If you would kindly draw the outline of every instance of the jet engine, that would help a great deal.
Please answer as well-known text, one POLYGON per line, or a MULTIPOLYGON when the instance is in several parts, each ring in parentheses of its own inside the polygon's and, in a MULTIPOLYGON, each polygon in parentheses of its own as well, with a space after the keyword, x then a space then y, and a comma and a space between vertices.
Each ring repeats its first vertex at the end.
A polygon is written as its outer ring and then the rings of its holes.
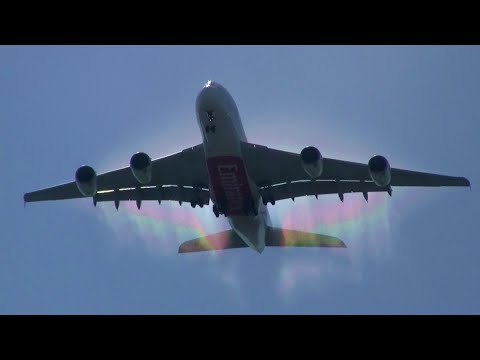
POLYGON ((380 187, 388 186, 391 181, 391 172, 389 163, 385 157, 378 155, 376 155, 369 160, 368 165, 369 172, 370 176, 376 185, 380 187))
POLYGON ((83 165, 76 170, 75 177, 76 184, 81 194, 87 197, 90 197, 96 194, 97 190, 97 177, 96 173, 92 167, 85 165, 83 165))
POLYGON ((318 149, 312 146, 308 146, 303 149, 300 154, 302 165, 304 170, 311 178, 315 178, 320 176, 323 170, 323 159, 318 149))
POLYGON ((146 154, 142 152, 138 152, 132 156, 130 162, 130 167, 133 174, 137 181, 142 184, 147 184, 151 181, 152 165, 151 158, 146 154))

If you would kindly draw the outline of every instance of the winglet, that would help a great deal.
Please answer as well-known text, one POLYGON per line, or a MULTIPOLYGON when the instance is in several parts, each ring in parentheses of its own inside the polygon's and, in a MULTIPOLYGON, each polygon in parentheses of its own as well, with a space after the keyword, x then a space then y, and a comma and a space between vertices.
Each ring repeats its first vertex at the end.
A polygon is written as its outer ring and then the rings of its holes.
POLYGON ((458 185, 462 186, 466 186, 470 187, 471 190, 471 184, 469 180, 465 177, 459 177, 461 178, 457 178, 462 182, 458 185))
POLYGON ((471 185, 470 181, 466 178, 463 178, 465 181, 467 185, 468 186, 469 186, 471 192, 471 185))

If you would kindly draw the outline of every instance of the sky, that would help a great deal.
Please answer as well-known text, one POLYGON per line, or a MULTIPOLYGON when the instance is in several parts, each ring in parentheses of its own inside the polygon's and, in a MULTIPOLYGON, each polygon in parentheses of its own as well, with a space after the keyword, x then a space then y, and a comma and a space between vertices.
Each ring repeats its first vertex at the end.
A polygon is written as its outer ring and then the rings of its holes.
POLYGON ((479 212, 480 48, 476 46, 0 46, 0 160, 3 164, 0 227, 0 314, 480 314, 480 237, 477 229, 479 212), (23 204, 23 193, 74 180, 75 169, 87 163, 100 173, 128 165, 132 153, 143 151, 156 159, 202 142, 195 118, 195 97, 208 79, 222 83, 236 100, 248 140, 281 150, 296 151, 314 144, 324 156, 365 163, 375 154, 385 155, 393 167, 469 178, 473 188, 393 188, 393 195, 374 193, 366 204, 361 194, 346 194, 344 204, 334 195, 286 200, 268 206, 274 226, 338 236, 346 243, 347 249, 268 248, 260 255, 250 248, 180 255, 176 251, 183 241, 228 229, 227 220, 214 217, 211 207, 192 209, 188 204, 144 202, 139 212, 134 203, 122 203, 118 212, 110 202, 93 206, 91 198, 23 204))

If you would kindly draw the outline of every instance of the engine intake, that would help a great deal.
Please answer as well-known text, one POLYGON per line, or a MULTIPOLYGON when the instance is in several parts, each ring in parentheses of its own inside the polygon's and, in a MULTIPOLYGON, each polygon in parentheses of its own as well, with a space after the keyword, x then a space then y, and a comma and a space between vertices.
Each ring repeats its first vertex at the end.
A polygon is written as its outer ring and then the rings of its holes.
POLYGON ((85 197, 90 197, 96 194, 97 190, 97 177, 96 173, 92 167, 84 165, 77 169, 75 175, 75 179, 77 187, 82 195, 87 196, 85 197))
POLYGON ((133 174, 137 181, 142 184, 146 184, 150 183, 151 179, 152 168, 151 159, 148 155, 142 152, 138 152, 132 156, 130 162, 130 167, 133 174))
POLYGON ((300 154, 302 165, 304 170, 311 178, 315 178, 320 176, 323 170, 323 159, 321 154, 317 148, 312 146, 308 146, 303 149, 300 154))
POLYGON ((391 181, 391 171, 389 163, 386 158, 380 155, 376 155, 369 160, 368 165, 370 176, 376 185, 380 187, 388 186, 391 181))

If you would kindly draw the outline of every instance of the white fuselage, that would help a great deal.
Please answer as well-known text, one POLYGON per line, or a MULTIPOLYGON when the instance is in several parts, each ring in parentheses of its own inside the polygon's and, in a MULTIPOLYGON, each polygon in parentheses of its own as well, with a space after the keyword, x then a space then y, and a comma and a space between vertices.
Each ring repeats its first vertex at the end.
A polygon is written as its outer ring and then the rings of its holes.
POLYGON ((248 177, 248 169, 243 159, 241 143, 247 141, 236 104, 231 96, 225 88, 217 83, 209 81, 198 94, 196 102, 196 112, 197 120, 202 136, 209 178, 209 186, 212 202, 226 214, 230 225, 237 235, 249 246, 259 252, 264 251, 267 225, 271 225, 267 209, 261 200, 256 184, 248 177), (248 211, 248 207, 253 205, 257 210, 257 216, 248 211))

